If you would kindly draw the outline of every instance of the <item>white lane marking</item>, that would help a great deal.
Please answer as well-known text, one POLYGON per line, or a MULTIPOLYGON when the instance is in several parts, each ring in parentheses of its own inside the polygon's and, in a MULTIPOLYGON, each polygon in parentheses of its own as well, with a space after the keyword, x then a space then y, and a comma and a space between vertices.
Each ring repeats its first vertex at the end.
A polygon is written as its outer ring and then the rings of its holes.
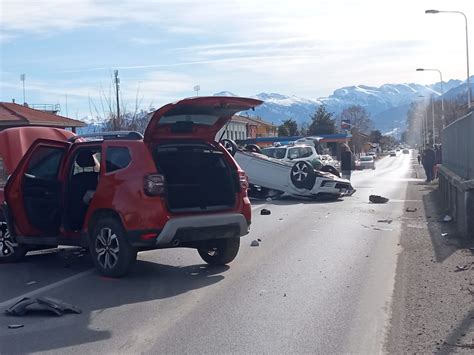
POLYGON ((75 275, 69 277, 59 281, 42 287, 37 289, 15 297, 8 300, 0 303, 0 309, 10 306, 15 302, 20 299, 26 297, 32 297, 55 288, 56 288, 65 284, 76 280, 93 273, 95 269, 90 269, 75 275))

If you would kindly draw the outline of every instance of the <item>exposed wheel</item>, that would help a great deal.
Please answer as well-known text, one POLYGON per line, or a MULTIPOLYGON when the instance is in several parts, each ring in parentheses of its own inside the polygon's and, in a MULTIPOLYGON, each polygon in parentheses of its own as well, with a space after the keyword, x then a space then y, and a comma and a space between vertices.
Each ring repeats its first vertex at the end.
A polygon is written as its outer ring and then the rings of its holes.
POLYGON ((307 162, 303 161, 299 161, 294 164, 291 170, 291 180, 296 188, 300 188, 311 189, 314 185, 316 176, 313 167, 307 162))
POLYGON ((328 165, 324 165, 319 171, 326 172, 330 173, 338 177, 340 177, 340 173, 334 166, 328 165))
POLYGON ((249 144, 245 146, 245 150, 255 153, 263 154, 261 148, 257 145, 253 144, 249 144))
POLYGON ((14 242, 13 238, 12 238, 7 226, 5 222, 0 221, 0 263, 7 263, 20 261, 26 254, 28 250, 25 246, 14 242))
POLYGON ((229 153, 233 156, 234 156, 238 149, 237 144, 233 141, 228 139, 224 139, 220 141, 220 142, 229 153))
POLYGON ((92 228, 89 240, 90 245, 89 249, 95 265, 101 274, 111 277, 122 277, 128 272, 135 261, 137 256, 137 251, 131 246, 126 238, 126 233, 120 221, 113 217, 105 217, 98 220, 92 228))
POLYGON ((198 248, 198 252, 202 259, 207 263, 211 265, 224 265, 229 263, 234 260, 238 253, 240 245, 240 237, 235 237, 233 238, 220 239, 208 241, 204 247, 198 248))

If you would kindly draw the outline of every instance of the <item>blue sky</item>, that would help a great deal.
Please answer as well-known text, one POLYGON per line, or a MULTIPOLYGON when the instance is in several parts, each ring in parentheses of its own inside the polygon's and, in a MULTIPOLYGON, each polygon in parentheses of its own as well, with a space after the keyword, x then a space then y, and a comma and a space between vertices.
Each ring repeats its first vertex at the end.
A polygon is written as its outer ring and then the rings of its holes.
MULTIPOLYGON (((0 65, 0 100, 23 102, 20 74, 26 73, 26 101, 30 103, 59 103, 62 107, 62 114, 66 115, 66 94, 68 116, 75 118, 108 111, 107 100, 111 95, 111 76, 114 69, 120 70, 122 102, 132 111, 137 104, 142 108, 156 107, 193 94, 193 85, 200 84, 202 96, 225 90, 247 97, 262 92, 275 92, 312 98, 327 96, 340 87, 361 84, 378 86, 383 84, 408 82, 429 83, 437 81, 436 72, 416 73, 417 66, 441 69, 445 79, 466 79, 466 65, 464 20, 460 15, 450 14, 426 15, 424 9, 461 10, 470 18, 470 36, 474 39, 474 1, 411 0, 385 1, 376 0, 302 1, 257 0, 199 1, 162 0, 1 0, 0 65)), ((474 58, 474 44, 471 51, 474 58)))

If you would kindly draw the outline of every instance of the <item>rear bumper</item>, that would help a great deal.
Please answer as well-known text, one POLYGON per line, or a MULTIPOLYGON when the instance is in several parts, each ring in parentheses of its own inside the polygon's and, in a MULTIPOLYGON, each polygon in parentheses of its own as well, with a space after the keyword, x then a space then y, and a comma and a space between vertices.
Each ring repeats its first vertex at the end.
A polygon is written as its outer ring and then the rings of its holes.
POLYGON ((242 214, 235 213, 217 214, 202 216, 191 216, 174 218, 168 221, 159 235, 156 240, 156 246, 164 246, 168 245, 177 246, 181 244, 190 242, 215 239, 235 237, 241 237, 249 233, 249 224, 242 214))

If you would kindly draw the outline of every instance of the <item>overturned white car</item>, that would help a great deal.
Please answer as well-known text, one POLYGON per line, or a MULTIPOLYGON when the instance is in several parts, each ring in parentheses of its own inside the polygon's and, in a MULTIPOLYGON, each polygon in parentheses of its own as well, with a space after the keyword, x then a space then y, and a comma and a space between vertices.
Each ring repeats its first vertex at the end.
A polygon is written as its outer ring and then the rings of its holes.
POLYGON ((233 141, 225 139, 220 142, 235 159, 242 169, 246 172, 252 189, 260 191, 260 197, 264 193, 271 195, 280 195, 284 193, 295 196, 319 198, 338 198, 345 195, 351 194, 353 190, 350 181, 340 178, 335 174, 339 173, 332 167, 327 166, 328 171, 332 171, 334 173, 316 170, 307 161, 298 161, 294 163, 272 158, 260 153, 258 147, 251 145, 244 149, 239 148, 233 141))

